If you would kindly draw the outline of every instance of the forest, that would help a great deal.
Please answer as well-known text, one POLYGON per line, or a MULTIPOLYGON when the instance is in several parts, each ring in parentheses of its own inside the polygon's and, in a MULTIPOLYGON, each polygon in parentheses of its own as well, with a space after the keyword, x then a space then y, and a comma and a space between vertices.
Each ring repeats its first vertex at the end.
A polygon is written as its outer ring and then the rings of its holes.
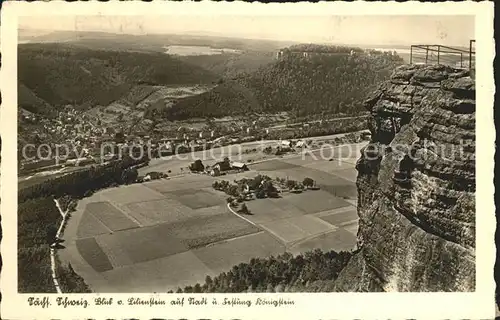
POLYGON ((357 53, 363 53, 363 50, 360 48, 344 46, 339 46, 323 45, 307 43, 298 44, 292 45, 281 50, 286 51, 305 52, 328 53, 347 53, 347 54, 351 52, 351 50, 357 53))
MULTIPOLYGON (((362 99, 382 81, 388 78, 395 67, 403 63, 403 59, 396 55, 379 52, 375 54, 364 53, 333 55, 320 55, 307 58, 292 56, 288 56, 274 63, 266 65, 251 73, 243 73, 230 80, 224 80, 213 90, 203 94, 182 99, 170 108, 164 110, 163 116, 170 120, 184 120, 190 118, 220 117, 228 115, 243 115, 254 112, 276 113, 282 111, 287 111, 298 117, 314 114, 319 114, 331 115, 341 113, 348 115, 356 114, 363 111, 362 99)), ((348 48, 340 47, 341 52, 348 48)))
POLYGON ((232 79, 243 73, 251 73, 263 66, 274 62, 275 56, 274 52, 268 51, 267 52, 248 50, 237 54, 229 53, 210 55, 186 56, 177 57, 181 60, 191 64, 199 66, 216 74, 225 79, 232 79))
POLYGON ((70 104, 79 107, 86 107, 105 106, 127 94, 136 85, 145 83, 152 85, 209 84, 218 80, 218 76, 200 67, 184 62, 162 53, 154 53, 102 50, 93 50, 67 44, 52 44, 24 44, 19 46, 18 55, 19 105, 32 112, 44 114, 47 103, 55 108, 70 104))
POLYGON ((263 258, 253 258, 247 263, 242 263, 234 266, 231 270, 224 272, 213 278, 207 276, 203 284, 199 283, 182 288, 178 288, 177 293, 232 293, 255 292, 307 292, 332 291, 334 281, 350 259, 353 253, 342 251, 338 253, 334 251, 325 252, 315 249, 304 254, 294 256, 288 252, 275 257, 263 258))
MULTIPOLYGON (((50 256, 50 246, 54 240, 58 228, 62 218, 58 210, 52 197, 47 197, 43 198, 31 199, 18 204, 18 288, 19 292, 28 293, 55 293, 56 291, 52 278, 50 256)), ((63 292, 90 292, 90 290, 81 277, 74 272, 71 266, 58 263, 57 269, 57 273, 63 292)))
MULTIPOLYGON (((63 209, 71 209, 75 204, 74 199, 88 196, 99 189, 115 185, 132 183, 136 181, 138 174, 134 166, 145 163, 146 158, 137 160, 128 157, 121 160, 115 161, 103 166, 95 166, 20 189, 18 193, 18 283, 20 292, 56 292, 52 279, 50 265, 50 245, 54 242, 59 225, 61 221, 61 216, 55 204, 54 199, 61 199, 60 204, 63 209)), ((60 280, 60 285, 64 292, 89 292, 89 288, 81 278, 76 274, 71 266, 57 263, 57 273, 60 280)))

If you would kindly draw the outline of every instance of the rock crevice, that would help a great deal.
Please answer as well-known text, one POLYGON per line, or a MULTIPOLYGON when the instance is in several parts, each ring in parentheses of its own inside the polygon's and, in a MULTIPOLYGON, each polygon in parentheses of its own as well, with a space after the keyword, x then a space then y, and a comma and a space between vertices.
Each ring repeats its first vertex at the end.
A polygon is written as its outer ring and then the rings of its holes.
POLYGON ((475 82, 466 71, 439 65, 432 66, 406 65, 395 70, 390 80, 383 83, 365 102, 365 107, 372 113, 368 124, 373 138, 363 150, 357 164, 358 212, 359 218, 358 251, 336 281, 336 289, 342 291, 475 291, 475 82))

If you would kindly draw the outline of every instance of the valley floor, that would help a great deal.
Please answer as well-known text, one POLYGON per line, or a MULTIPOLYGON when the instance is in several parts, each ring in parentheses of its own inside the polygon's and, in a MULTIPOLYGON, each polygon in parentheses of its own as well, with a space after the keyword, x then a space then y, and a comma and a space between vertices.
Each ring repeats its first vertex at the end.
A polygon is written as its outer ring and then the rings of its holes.
MULTIPOLYGON (((343 160, 316 160, 319 150, 305 156, 295 155, 248 164, 250 171, 238 174, 216 177, 198 174, 187 174, 167 179, 103 190, 79 202, 77 209, 72 215, 64 233, 66 249, 58 251, 62 262, 71 264, 74 269, 90 286, 95 292, 164 292, 204 281, 207 275, 215 276, 242 262, 248 262, 251 258, 275 256, 286 251, 297 254, 316 248, 336 251, 353 249, 356 243, 357 221, 356 207, 355 162, 364 143, 349 145, 357 151, 348 154, 339 147, 333 149, 343 160), (320 190, 311 190, 298 194, 284 193, 280 199, 259 199, 246 202, 252 214, 247 216, 248 222, 232 213, 226 205, 226 195, 211 188, 213 181, 224 179, 230 180, 256 176, 258 173, 300 180, 310 176, 320 186, 320 190)), ((158 170, 160 166, 167 164, 181 166, 182 160, 176 159, 152 164, 146 171, 158 170)))

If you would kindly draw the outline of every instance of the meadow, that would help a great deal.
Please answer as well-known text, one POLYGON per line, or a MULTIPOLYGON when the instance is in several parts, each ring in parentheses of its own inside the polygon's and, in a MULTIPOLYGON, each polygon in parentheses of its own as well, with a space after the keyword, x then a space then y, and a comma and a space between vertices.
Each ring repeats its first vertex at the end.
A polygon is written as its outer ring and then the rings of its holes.
MULTIPOLYGON (((80 202, 70 221, 65 234, 67 249, 62 258, 74 268, 96 292, 164 292, 205 280, 206 276, 216 276, 238 264, 248 262, 253 258, 264 258, 289 252, 295 255, 318 248, 325 251, 354 250, 356 242, 357 218, 356 210, 352 203, 356 198, 356 189, 353 181, 336 172, 350 171, 349 175, 355 175, 354 163, 289 157, 271 160, 249 165, 250 171, 239 174, 216 177, 191 173, 171 178, 112 188, 100 191, 80 202), (301 181, 306 177, 312 177, 321 186, 320 190, 308 190, 298 194, 284 193, 277 199, 266 198, 246 202, 251 214, 244 219, 230 211, 226 204, 227 194, 214 190, 211 185, 214 181, 224 179, 231 181, 243 177, 252 177, 260 173, 281 178, 287 177, 301 181)), ((153 165, 168 167, 168 162, 153 165)), ((181 160, 173 160, 174 164, 180 165, 181 160)))

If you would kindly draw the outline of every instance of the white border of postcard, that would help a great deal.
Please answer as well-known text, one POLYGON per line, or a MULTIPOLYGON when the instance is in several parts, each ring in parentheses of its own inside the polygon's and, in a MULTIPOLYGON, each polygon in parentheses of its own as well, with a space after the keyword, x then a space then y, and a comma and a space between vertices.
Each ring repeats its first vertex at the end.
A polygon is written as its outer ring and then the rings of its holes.
MULTIPOLYGON (((46 2, 3 2, 1 22, 1 40, 2 63, 0 82, 3 102, 1 108, 2 157, 1 178, 1 204, 3 236, 1 247, 3 266, 1 277, 1 314, 6 319, 44 319, 55 318, 62 319, 147 318, 228 319, 333 319, 373 318, 460 319, 492 319, 494 314, 494 288, 493 269, 495 256, 494 235, 495 230, 493 168, 494 145, 493 102, 494 83, 493 74, 494 43, 493 38, 493 2, 476 3, 472 2, 422 3, 416 2, 396 3, 356 2, 281 4, 206 2, 87 2, 66 3, 61 1, 46 2), (293 293, 271 294, 276 298, 280 297, 293 300, 295 305, 278 307, 262 306, 242 307, 219 307, 210 305, 201 307, 175 306, 143 307, 123 305, 61 308, 54 305, 48 308, 28 307, 27 298, 31 296, 43 297, 49 295, 17 294, 17 227, 17 161, 16 157, 17 103, 17 16, 59 16, 67 14, 92 15, 162 15, 169 15, 289 15, 293 16, 348 15, 475 15, 477 64, 476 78, 477 98, 477 188, 476 197, 477 227, 476 256, 477 260, 476 293, 293 293)), ((135 297, 163 299, 168 302, 177 298, 178 294, 153 295, 149 294, 65 294, 75 299, 85 298, 91 301, 96 297, 112 297, 116 300, 135 297)), ((254 299, 270 294, 216 294, 220 297, 254 299)), ((215 294, 205 294, 210 302, 215 294)))

